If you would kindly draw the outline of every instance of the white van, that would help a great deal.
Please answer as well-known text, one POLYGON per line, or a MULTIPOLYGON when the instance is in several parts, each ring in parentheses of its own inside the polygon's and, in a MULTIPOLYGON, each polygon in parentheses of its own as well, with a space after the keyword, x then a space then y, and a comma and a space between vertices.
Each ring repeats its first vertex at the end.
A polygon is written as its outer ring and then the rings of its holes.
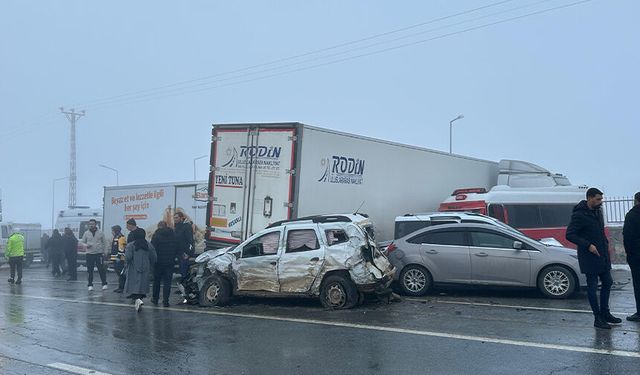
MULTIPOLYGON (((90 208, 86 206, 78 206, 60 211, 56 220, 55 228, 57 228, 62 235, 65 228, 70 228, 78 240, 80 240, 85 231, 88 229, 89 220, 94 219, 96 220, 98 229, 104 231, 101 224, 102 220, 103 210, 95 208, 90 208)), ((79 242, 78 245, 78 264, 85 264, 86 247, 83 243, 79 242)), ((110 229, 105 234, 107 237, 111 234, 110 229)))

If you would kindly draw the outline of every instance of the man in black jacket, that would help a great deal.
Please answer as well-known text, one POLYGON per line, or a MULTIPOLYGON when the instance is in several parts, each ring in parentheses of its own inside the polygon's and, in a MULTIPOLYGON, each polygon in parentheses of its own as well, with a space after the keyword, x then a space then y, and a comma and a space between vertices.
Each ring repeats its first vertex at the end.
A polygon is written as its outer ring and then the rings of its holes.
POLYGON ((178 245, 180 261, 180 269, 183 281, 186 278, 189 266, 189 257, 194 256, 194 250, 193 246, 194 244, 192 223, 186 221, 186 217, 183 212, 178 211, 173 216, 175 224, 175 234, 178 245))
POLYGON ((566 239, 578 246, 577 252, 580 269, 586 276, 588 289, 588 298, 595 318, 593 327, 607 329, 611 329, 610 324, 620 324, 622 320, 611 315, 609 308, 609 296, 613 282, 611 274, 611 262, 608 249, 608 242, 604 229, 604 221, 601 209, 603 197, 603 193, 595 188, 589 188, 586 194, 587 199, 582 201, 574 207, 573 213, 566 234, 566 239), (598 304, 597 291, 598 277, 601 281, 600 304, 598 304))
POLYGON ((175 265, 176 258, 178 254, 178 246, 174 230, 168 227, 164 221, 158 222, 158 228, 153 235, 151 242, 156 250, 157 256, 157 260, 154 266, 154 275, 152 292, 152 304, 157 305, 158 303, 161 280, 163 284, 163 306, 168 308, 171 286, 171 282, 175 265))
POLYGON ((626 318, 626 320, 640 322, 640 192, 637 192, 634 197, 634 206, 626 215, 623 230, 623 241, 628 263, 631 270, 636 306, 636 313, 626 318))

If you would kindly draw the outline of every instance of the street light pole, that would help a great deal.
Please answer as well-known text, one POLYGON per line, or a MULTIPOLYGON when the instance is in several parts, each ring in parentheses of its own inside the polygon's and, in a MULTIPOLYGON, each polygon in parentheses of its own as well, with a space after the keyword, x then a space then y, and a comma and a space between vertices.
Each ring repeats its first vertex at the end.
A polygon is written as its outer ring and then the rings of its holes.
POLYGON ((454 121, 464 118, 464 117, 461 113, 460 115, 450 121, 450 143, 449 152, 451 155, 452 151, 452 126, 454 121))
POLYGON ((101 164, 99 164, 100 167, 114 171, 116 174, 116 185, 119 186, 119 174, 117 169, 101 164))
POLYGON ((195 182, 197 178, 196 173, 196 161, 203 158, 210 156, 208 155, 203 155, 199 157, 193 159, 193 179, 195 182))
POLYGON ((67 177, 55 178, 57 179, 52 180, 52 218, 51 227, 52 231, 54 229, 55 213, 55 183, 62 180, 69 179, 68 175, 67 177))

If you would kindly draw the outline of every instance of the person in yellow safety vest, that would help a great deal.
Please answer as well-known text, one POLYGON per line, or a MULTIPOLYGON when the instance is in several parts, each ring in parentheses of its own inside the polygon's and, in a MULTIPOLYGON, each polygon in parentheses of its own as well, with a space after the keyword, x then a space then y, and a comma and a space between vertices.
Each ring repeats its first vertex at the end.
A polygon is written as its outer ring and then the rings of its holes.
POLYGON ((22 273, 24 253, 24 238, 22 234, 18 232, 14 232, 8 239, 6 248, 5 253, 5 258, 9 259, 10 269, 10 277, 8 280, 9 283, 14 284, 14 279, 16 284, 21 284, 22 280, 22 273), (16 272, 17 267, 17 280, 15 280, 16 272))
POLYGON ((124 236, 121 232, 121 228, 118 224, 111 227, 113 236, 111 248, 111 261, 113 261, 115 271, 118 276, 119 283, 118 284, 118 288, 113 291, 117 293, 122 293, 124 288, 124 284, 126 279, 123 272, 125 264, 124 257, 125 253, 126 240, 124 236))

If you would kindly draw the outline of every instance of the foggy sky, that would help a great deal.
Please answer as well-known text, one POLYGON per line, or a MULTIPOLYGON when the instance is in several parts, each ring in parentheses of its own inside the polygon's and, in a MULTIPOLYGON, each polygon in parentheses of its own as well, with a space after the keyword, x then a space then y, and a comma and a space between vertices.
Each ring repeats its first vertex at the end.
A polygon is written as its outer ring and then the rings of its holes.
MULTIPOLYGON (((574 183, 600 187, 608 196, 630 196, 640 189, 637 151, 640 117, 637 107, 640 83, 639 2, 631 0, 595 1, 509 21, 505 19, 572 3, 568 1, 513 1, 454 17, 458 13, 498 2, 489 1, 271 1, 188 1, 56 1, 5 0, 0 3, 0 38, 3 57, 0 61, 0 149, 3 214, 5 220, 42 223, 44 229, 51 226, 52 180, 69 175, 69 125, 58 107, 85 109, 87 115, 79 120, 77 134, 78 204, 101 207, 104 185, 115 185, 115 173, 97 166, 102 163, 118 170, 120 185, 193 180, 193 159, 209 153, 211 123, 293 121, 445 151, 449 148, 449 121, 462 112, 465 117, 454 124, 453 148, 456 153, 489 160, 516 159, 529 161, 568 176, 574 183), (440 21, 288 60, 283 59, 450 16, 440 21), (273 64, 220 76, 215 75, 278 60, 273 64)), ((55 184, 55 211, 65 208, 68 196, 66 180, 55 184)), ((208 168, 207 158, 197 160, 197 179, 206 180, 208 168)))

